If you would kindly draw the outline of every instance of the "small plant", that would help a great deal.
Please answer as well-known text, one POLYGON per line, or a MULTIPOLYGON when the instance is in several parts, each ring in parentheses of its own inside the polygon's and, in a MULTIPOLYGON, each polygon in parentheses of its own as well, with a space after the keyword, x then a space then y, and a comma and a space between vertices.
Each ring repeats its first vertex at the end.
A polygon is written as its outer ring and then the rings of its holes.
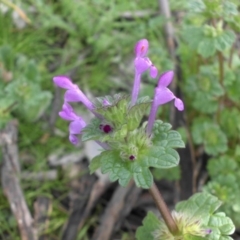
MULTIPOLYGON (((180 111, 184 111, 184 105, 181 99, 177 98, 168 87, 173 79, 174 75, 173 71, 168 71, 160 75, 153 100, 151 100, 147 97, 138 98, 140 86, 141 75, 149 69, 151 78, 156 78, 158 74, 158 70, 147 56, 148 48, 148 40, 142 39, 135 45, 135 58, 134 62, 135 70, 135 78, 131 97, 124 94, 117 94, 113 96, 107 96, 96 98, 92 103, 84 94, 77 85, 73 84, 71 80, 66 76, 57 76, 53 78, 54 84, 67 90, 64 96, 64 103, 62 109, 59 113, 60 117, 70 122, 69 127, 69 139, 72 144, 78 144, 78 135, 81 135, 82 141, 94 140, 103 148, 102 152, 92 160, 89 167, 91 174, 100 168, 103 173, 108 173, 111 181, 118 181, 120 185, 126 186, 132 178, 138 187, 149 189, 164 220, 158 219, 153 213, 149 213, 143 222, 143 226, 138 229, 136 235, 137 239, 142 240, 174 240, 227 239, 231 239, 228 235, 233 233, 235 228, 231 220, 222 212, 215 213, 221 203, 217 198, 207 193, 199 193, 192 196, 189 200, 178 203, 174 212, 171 214, 162 198, 154 182, 150 168, 165 169, 171 168, 177 166, 180 160, 177 151, 173 148, 183 148, 184 144, 179 133, 171 129, 171 125, 160 120, 156 120, 157 111, 160 106, 174 100, 175 107, 180 111), (81 102, 95 117, 87 124, 82 117, 77 114, 69 103, 81 102), (143 122, 144 115, 149 115, 147 122, 143 122)), ((212 148, 211 151, 218 151, 212 148)))

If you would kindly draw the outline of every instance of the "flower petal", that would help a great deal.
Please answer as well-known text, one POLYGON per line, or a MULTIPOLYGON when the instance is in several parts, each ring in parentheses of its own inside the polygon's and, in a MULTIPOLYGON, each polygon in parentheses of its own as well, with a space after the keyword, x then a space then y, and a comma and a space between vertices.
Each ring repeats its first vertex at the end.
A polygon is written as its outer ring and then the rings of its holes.
POLYGON ((164 72, 160 77, 158 82, 158 86, 161 87, 167 87, 172 81, 174 76, 174 72, 172 71, 166 71, 168 72, 164 72))
POLYGON ((69 140, 72 144, 76 145, 80 142, 79 141, 78 137, 72 134, 69 135, 69 140))
POLYGON ((80 118, 74 121, 69 124, 69 130, 70 134, 80 134, 82 130, 86 125, 85 121, 83 120, 79 117, 80 118))
POLYGON ((70 79, 66 76, 55 76, 53 79, 53 81, 55 84, 56 85, 59 87, 66 89, 71 89, 75 88, 75 86, 70 79))
POLYGON ((141 74, 147 70, 151 65, 150 62, 143 58, 136 58, 134 62, 135 66, 135 69, 137 73, 141 74))
POLYGON ((82 100, 81 96, 78 91, 74 90, 67 90, 64 96, 65 101, 68 102, 81 102, 82 100))
POLYGON ((150 75, 152 78, 156 78, 158 74, 158 70, 157 69, 153 64, 150 68, 150 75))
POLYGON ((109 106, 111 105, 109 101, 106 99, 104 99, 102 103, 104 107, 109 106))
POLYGON ((75 90, 67 90, 64 96, 65 101, 68 102, 82 102, 91 112, 94 108, 94 105, 92 103, 79 88, 75 90))
POLYGON ((155 91, 154 102, 155 100, 157 105, 162 105, 168 102, 169 102, 175 98, 174 94, 167 88, 161 88, 157 87, 155 91))
POLYGON ((148 45, 149 47, 148 41, 147 39, 143 39, 139 41, 138 41, 135 46, 135 56, 138 57, 145 57, 148 51, 148 45))
POLYGON ((174 104, 176 108, 180 111, 183 111, 184 109, 184 105, 181 99, 177 98, 175 98, 175 100, 174 104))
POLYGON ((66 102, 65 102, 62 107, 62 111, 59 112, 59 116, 63 119, 68 121, 72 121, 77 119, 79 118, 75 113, 72 107, 71 106, 71 105, 66 102))

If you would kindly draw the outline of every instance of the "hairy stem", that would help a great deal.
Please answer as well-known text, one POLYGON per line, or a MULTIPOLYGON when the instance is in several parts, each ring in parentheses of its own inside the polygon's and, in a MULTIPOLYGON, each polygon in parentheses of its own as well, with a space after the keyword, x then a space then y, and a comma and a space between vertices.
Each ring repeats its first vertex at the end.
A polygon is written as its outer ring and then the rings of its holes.
POLYGON ((136 103, 138 96, 140 88, 141 74, 139 74, 139 73, 135 71, 135 76, 133 88, 132 93, 131 105, 133 106, 136 103))
POLYGON ((149 190, 149 191, 153 198, 156 204, 158 209, 162 216, 170 232, 174 234, 178 233, 178 228, 167 206, 162 196, 155 183, 153 183, 153 184, 149 190))

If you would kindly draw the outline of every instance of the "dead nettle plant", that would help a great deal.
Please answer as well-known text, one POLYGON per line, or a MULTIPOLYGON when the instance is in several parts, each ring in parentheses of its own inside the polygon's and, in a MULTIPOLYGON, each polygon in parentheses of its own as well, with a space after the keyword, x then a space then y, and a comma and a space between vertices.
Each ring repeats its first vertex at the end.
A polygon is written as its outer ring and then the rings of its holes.
POLYGON ((153 176, 149 168, 156 168, 165 169, 174 167, 178 165, 180 160, 178 153, 174 148, 183 148, 184 144, 179 133, 171 129, 171 125, 156 118, 158 109, 162 105, 173 100, 176 108, 180 111, 184 111, 184 105, 181 99, 177 98, 168 87, 172 82, 174 75, 174 71, 167 71, 160 75, 155 91, 154 98, 151 100, 148 96, 139 98, 141 75, 145 72, 149 70, 151 78, 157 78, 158 74, 158 70, 147 56, 149 44, 146 39, 139 40, 135 47, 135 58, 134 62, 135 70, 135 77, 131 96, 124 94, 117 94, 113 96, 109 96, 99 97, 91 102, 77 85, 72 82, 67 76, 55 76, 53 79, 54 84, 61 88, 66 89, 62 109, 59 113, 60 117, 65 120, 70 121, 69 128, 69 139, 72 144, 77 144, 80 136, 82 141, 94 140, 101 146, 102 150, 99 155, 93 158, 89 166, 91 174, 100 168, 103 173, 108 173, 110 180, 114 181, 118 180, 119 184, 124 187, 128 185, 129 181, 133 179, 136 185, 141 188, 149 190, 161 214, 162 218, 161 220, 150 211, 143 222, 143 226, 139 227, 136 233, 136 238, 140 240, 172 240, 229 239, 233 239, 227 235, 234 233, 235 228, 230 218, 226 217, 225 213, 221 212, 214 213, 222 203, 217 198, 207 193, 198 193, 193 195, 189 200, 178 203, 175 210, 171 213, 164 201, 158 189, 154 183, 153 176), (80 102, 95 116, 90 122, 86 123, 83 118, 76 113, 70 103, 72 102, 80 102), (143 117, 149 115, 147 122, 143 122, 143 117))

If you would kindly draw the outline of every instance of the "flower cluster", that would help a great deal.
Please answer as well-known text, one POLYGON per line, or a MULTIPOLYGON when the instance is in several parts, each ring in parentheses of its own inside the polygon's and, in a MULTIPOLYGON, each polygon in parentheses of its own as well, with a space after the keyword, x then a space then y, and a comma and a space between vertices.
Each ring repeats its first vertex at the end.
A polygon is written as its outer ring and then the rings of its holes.
POLYGON ((69 125, 69 139, 72 144, 76 145, 78 142, 78 137, 75 135, 81 134, 82 129, 86 126, 86 124, 84 120, 79 116, 75 113, 72 107, 69 103, 70 102, 82 102, 91 112, 93 109, 93 105, 89 100, 82 92, 78 87, 77 85, 73 84, 71 80, 68 77, 64 76, 57 76, 53 78, 53 82, 59 87, 63 88, 67 90, 64 96, 64 103, 62 107, 62 109, 59 113, 59 116, 63 119, 69 121, 71 121, 69 125))
MULTIPOLYGON (((78 139, 76 135, 80 134, 86 125, 83 119, 75 113, 69 102, 80 102, 98 118, 102 120, 104 118, 100 114, 95 111, 95 107, 94 105, 79 88, 76 84, 73 84, 71 80, 66 76, 57 76, 53 78, 53 82, 60 88, 66 89, 66 92, 64 96, 64 103, 62 109, 59 113, 60 117, 67 121, 71 121, 69 127, 69 139, 72 144, 78 144, 78 139)), ((157 113, 157 110, 159 106, 164 104, 173 100, 175 105, 178 110, 182 111, 184 108, 183 102, 178 98, 174 95, 168 87, 173 79, 174 75, 173 71, 169 71, 162 74, 159 79, 158 84, 155 90, 155 95, 153 99, 147 126, 146 133, 149 137, 150 136, 157 113)), ((145 38, 136 43, 135 50, 135 58, 134 62, 135 70, 135 77, 132 92, 131 102, 129 106, 131 107, 135 105, 137 101, 140 88, 141 75, 149 69, 151 78, 156 78, 158 74, 157 68, 152 64, 151 60, 147 57, 148 47, 148 42, 145 38)), ((99 127, 103 132, 107 134, 112 131, 112 126, 108 124, 100 124, 99 127)), ((102 106, 106 108, 112 105, 107 99, 103 99, 102 106)))

